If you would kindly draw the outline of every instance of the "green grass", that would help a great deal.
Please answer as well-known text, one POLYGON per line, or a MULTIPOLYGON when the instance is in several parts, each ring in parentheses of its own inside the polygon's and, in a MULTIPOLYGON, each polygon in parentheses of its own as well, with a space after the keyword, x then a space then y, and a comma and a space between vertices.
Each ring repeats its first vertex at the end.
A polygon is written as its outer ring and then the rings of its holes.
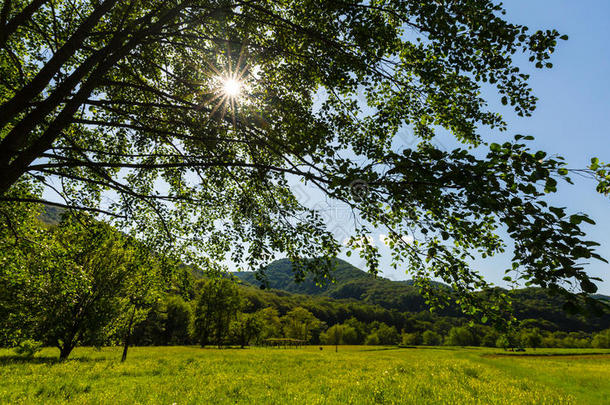
POLYGON ((56 361, 57 350, 45 349, 32 360, 17 359, 7 350, 0 350, 0 403, 115 403, 193 404, 197 403, 230 404, 371 404, 375 403, 416 404, 457 404, 461 403, 500 404, 610 404, 610 350, 537 350, 537 354, 572 354, 568 356, 494 356, 503 351, 474 348, 423 348, 411 349, 377 348, 360 346, 340 347, 336 354, 333 347, 325 347, 322 351, 317 346, 300 349, 202 349, 194 347, 132 348, 126 363, 120 363, 120 348, 105 348, 99 351, 89 348, 78 348, 69 360, 62 363, 56 361))

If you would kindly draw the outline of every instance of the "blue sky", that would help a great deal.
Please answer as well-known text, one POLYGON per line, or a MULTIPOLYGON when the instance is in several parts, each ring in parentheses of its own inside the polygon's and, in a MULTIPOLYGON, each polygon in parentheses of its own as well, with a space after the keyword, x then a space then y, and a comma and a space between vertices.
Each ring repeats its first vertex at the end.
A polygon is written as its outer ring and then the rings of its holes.
MULTIPOLYGON (((549 70, 538 70, 529 66, 525 60, 517 62, 531 75, 531 84, 539 100, 537 109, 533 116, 528 118, 519 118, 508 109, 501 106, 496 96, 490 93, 488 97, 491 105, 503 113, 509 124, 509 132, 502 134, 481 132, 490 140, 501 140, 518 133, 536 136, 532 147, 565 157, 571 168, 585 168, 594 155, 606 162, 610 162, 610 25, 607 20, 610 15, 610 1, 602 0, 584 2, 561 0, 512 0, 504 5, 508 12, 506 18, 515 23, 527 25, 532 30, 553 28, 569 36, 569 40, 560 42, 552 60, 554 67, 549 70)), ((587 212, 598 224, 587 228, 588 236, 602 245, 597 252, 610 259, 610 197, 605 197, 595 192, 595 185, 592 181, 574 176, 575 186, 563 184, 550 200, 555 205, 568 207, 571 212, 587 212)), ((490 280, 501 285, 502 269, 506 268, 507 257, 498 257, 491 260, 476 262, 475 266, 490 280)), ((610 266, 600 262, 590 264, 587 268, 590 274, 603 278, 605 282, 598 284, 600 293, 610 294, 610 266)), ((389 251, 382 249, 385 254, 381 264, 384 276, 393 279, 404 279, 409 277, 401 271, 391 271, 389 264, 389 251)), ((348 228, 349 217, 338 208, 331 211, 331 223, 348 228)), ((353 256, 343 258, 360 267, 364 263, 353 256)))

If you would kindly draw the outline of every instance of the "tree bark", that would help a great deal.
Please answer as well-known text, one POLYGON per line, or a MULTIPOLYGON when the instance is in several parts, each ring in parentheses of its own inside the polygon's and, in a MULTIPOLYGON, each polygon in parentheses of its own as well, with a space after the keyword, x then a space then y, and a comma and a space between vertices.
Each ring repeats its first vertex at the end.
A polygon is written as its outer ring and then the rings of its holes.
POLYGON ((130 344, 131 332, 134 319, 135 315, 136 307, 134 304, 133 309, 127 329, 124 340, 123 352, 122 355, 121 362, 125 362, 127 356, 129 344, 130 344))
POLYGON ((60 354, 59 358, 61 362, 67 359, 74 347, 75 346, 71 343, 65 343, 61 346, 60 350, 60 354))

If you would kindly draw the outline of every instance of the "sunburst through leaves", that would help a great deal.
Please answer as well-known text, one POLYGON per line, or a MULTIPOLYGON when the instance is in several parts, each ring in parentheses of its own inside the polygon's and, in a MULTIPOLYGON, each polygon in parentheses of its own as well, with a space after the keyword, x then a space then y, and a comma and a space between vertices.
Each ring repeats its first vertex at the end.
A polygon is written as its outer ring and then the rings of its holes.
POLYGON ((227 52, 227 61, 224 69, 218 69, 213 64, 208 62, 209 66, 213 72, 213 83, 212 88, 213 94, 212 99, 208 101, 214 105, 210 114, 211 117, 215 117, 220 119, 224 119, 229 111, 234 129, 236 130, 238 105, 242 104, 246 101, 248 89, 248 78, 249 66, 245 61, 246 56, 245 47, 242 47, 237 61, 234 67, 232 66, 230 49, 227 52))

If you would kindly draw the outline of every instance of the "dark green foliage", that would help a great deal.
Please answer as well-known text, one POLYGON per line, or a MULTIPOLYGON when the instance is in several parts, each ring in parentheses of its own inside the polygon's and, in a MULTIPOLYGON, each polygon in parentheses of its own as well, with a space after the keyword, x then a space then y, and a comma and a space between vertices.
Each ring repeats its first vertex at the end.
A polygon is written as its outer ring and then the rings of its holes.
POLYGON ((180 296, 169 296, 165 301, 165 309, 166 319, 164 327, 164 336, 166 344, 172 345, 176 344, 180 344, 184 342, 188 342, 190 337, 190 327, 193 321, 192 319, 193 315, 191 306, 186 303, 180 296))
POLYGON ((480 345, 486 347, 497 347, 497 343, 499 336, 500 338, 500 334, 498 331, 491 329, 493 330, 488 330, 481 338, 480 345))

